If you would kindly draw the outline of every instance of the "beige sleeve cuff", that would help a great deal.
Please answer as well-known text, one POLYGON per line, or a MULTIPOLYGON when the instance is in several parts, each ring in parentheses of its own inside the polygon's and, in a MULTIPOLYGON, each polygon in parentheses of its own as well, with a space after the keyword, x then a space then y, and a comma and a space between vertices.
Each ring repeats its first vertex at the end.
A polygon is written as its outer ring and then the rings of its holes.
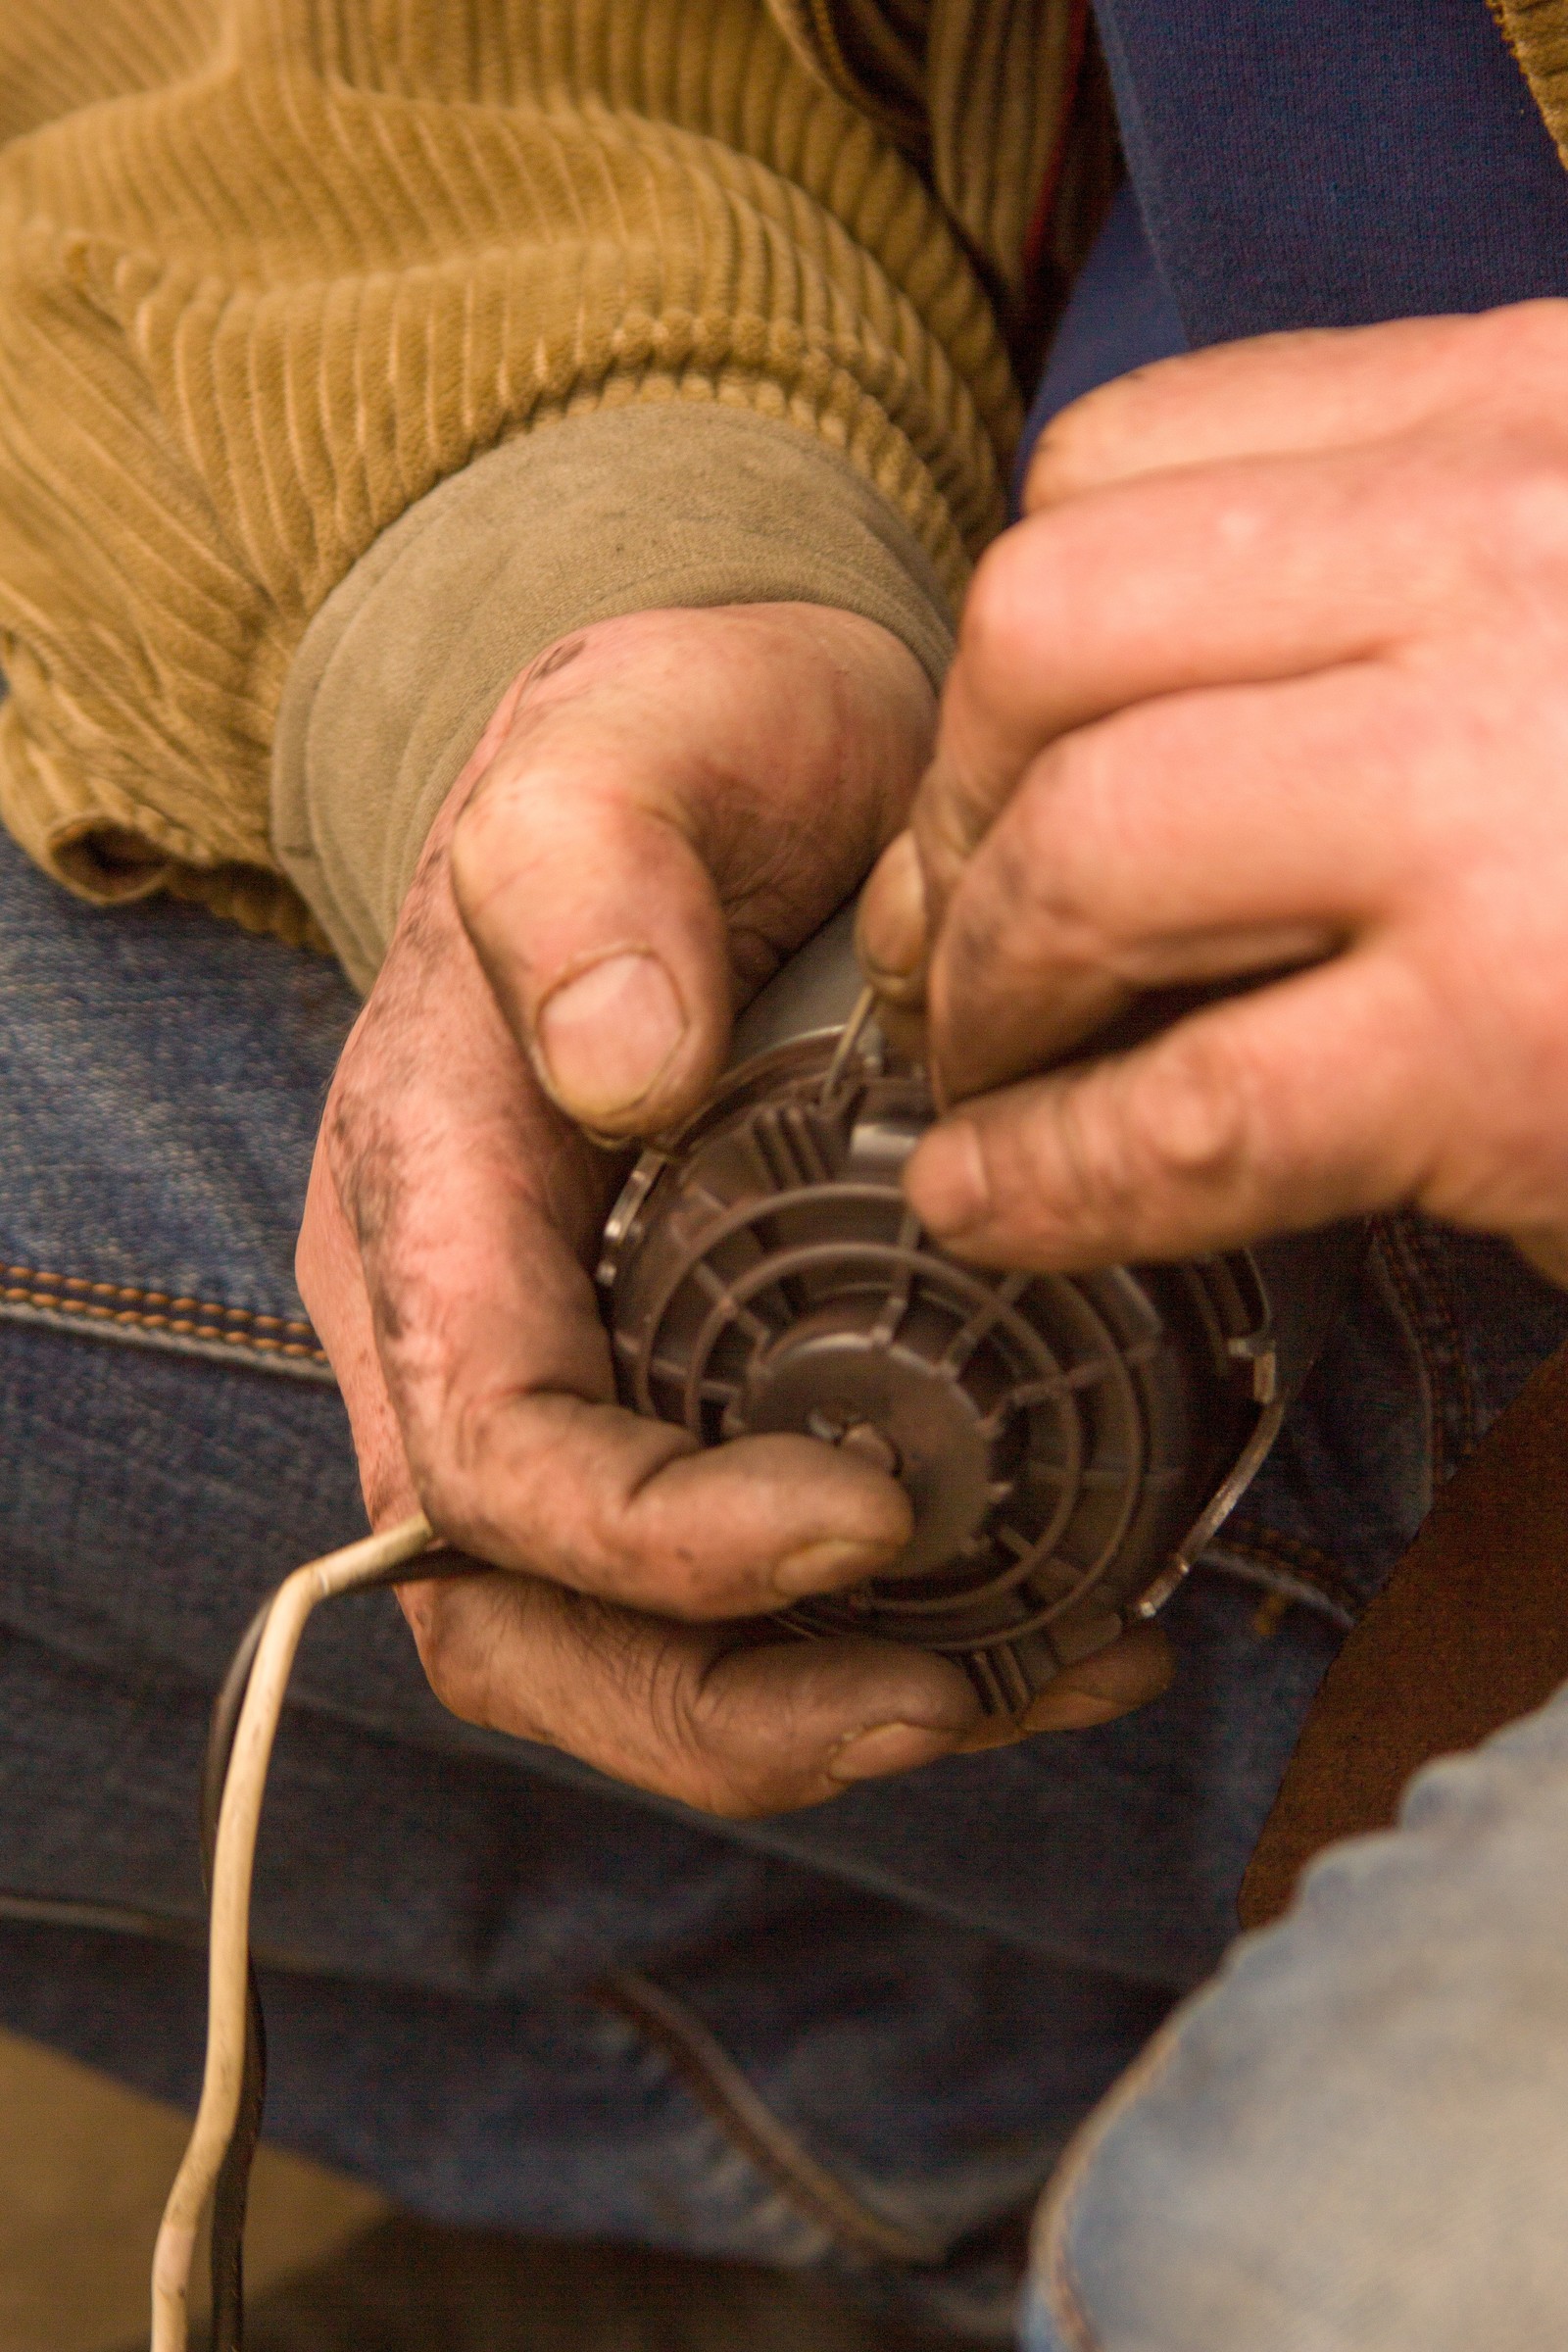
POLYGON ((938 685, 952 653, 953 613, 930 561, 892 506, 845 458, 799 430, 741 410, 663 401, 575 416, 500 446, 425 495, 372 545, 313 619, 288 672, 274 743, 271 800, 274 852, 362 991, 373 980, 431 822, 509 684, 532 658, 568 630, 637 611, 792 600, 833 606, 878 621, 900 637, 938 685))

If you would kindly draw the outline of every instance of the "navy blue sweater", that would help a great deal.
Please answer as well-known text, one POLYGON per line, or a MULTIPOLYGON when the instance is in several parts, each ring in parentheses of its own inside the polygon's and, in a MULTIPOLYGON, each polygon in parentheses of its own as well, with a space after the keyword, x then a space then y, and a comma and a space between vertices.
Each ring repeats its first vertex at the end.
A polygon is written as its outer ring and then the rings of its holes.
POLYGON ((1095 0, 1131 176, 1063 319, 1031 422, 1034 429, 1068 399, 1133 365, 1193 346, 1283 328, 1367 323, 1395 317, 1476 310, 1543 294, 1568 294, 1568 175, 1484 0, 1095 0))

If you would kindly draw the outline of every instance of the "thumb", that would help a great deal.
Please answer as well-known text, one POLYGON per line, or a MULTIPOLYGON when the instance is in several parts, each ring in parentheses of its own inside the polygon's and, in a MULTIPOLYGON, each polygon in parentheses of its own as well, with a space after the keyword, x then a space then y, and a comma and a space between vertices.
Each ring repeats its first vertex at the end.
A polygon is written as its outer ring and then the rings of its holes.
POLYGON ((577 1123, 610 1137, 653 1134, 701 1102, 724 1063, 731 1020, 732 987, 726 923, 711 874, 686 828, 681 801, 661 772, 666 749, 633 724, 612 691, 587 709, 576 697, 521 708, 454 827, 451 872, 459 911, 502 1009, 548 1095, 577 1123))
POLYGON ((610 1138, 653 1134, 699 1106, 723 1066, 734 1004, 847 899, 902 817, 929 746, 934 708, 926 673, 905 644, 880 624, 825 606, 775 604, 643 612, 592 624, 536 663, 498 714, 497 745, 465 805, 466 778, 455 788, 451 870, 459 910, 496 997, 549 1094, 572 1118, 610 1138))

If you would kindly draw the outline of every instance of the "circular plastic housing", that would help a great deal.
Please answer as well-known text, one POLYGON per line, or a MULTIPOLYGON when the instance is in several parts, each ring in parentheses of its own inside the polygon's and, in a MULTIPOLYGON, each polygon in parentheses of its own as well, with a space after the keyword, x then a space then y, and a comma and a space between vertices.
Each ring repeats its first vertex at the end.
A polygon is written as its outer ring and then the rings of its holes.
POLYGON ((731 1075, 705 1112, 634 1169, 608 1226, 600 1277, 622 1400, 710 1444, 784 1430, 856 1449, 899 1479, 910 1500, 915 1530, 906 1552, 873 1582, 789 1609, 781 1621, 805 1635, 858 1634, 917 1643, 961 1661, 989 1711, 1017 1712, 1059 1667, 1101 1646, 1164 1595, 1266 1442, 1273 1387, 1267 1301, 1247 1251, 1178 1267, 1117 1268, 1085 1276, 996 1274, 961 1265, 927 1237, 900 1195, 899 1171, 934 1113, 922 1074, 886 1054, 873 1037, 839 1074, 832 1037, 809 1037, 761 1054, 731 1075))

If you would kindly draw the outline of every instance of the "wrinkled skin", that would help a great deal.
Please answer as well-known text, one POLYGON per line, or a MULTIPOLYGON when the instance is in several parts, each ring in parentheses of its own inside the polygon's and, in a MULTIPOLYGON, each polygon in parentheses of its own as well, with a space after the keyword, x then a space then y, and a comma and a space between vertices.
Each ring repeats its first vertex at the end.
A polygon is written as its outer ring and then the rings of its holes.
POLYGON ((953 1115, 926 1138, 907 1171, 910 1202, 956 1251, 984 1263, 1077 1269, 1128 1257, 1177 1257, 1399 1202, 1511 1238, 1548 1275, 1568 1279, 1568 305, 1551 301, 1462 318, 1267 338, 1176 359, 1105 386, 1060 416, 1034 455, 1025 519, 990 550, 975 579, 911 830, 888 851, 861 905, 860 952, 905 1021, 923 1020, 953 1115), (1244 974, 1273 975, 1125 1055, 1062 1059, 1141 989, 1244 974))
POLYGON ((437 819, 379 976, 345 1051, 323 1118, 298 1253, 300 1289, 343 1385, 371 1519, 383 1525, 421 1505, 445 1538, 496 1566, 490 1575, 403 1587, 401 1597, 433 1689, 462 1717, 558 1745, 633 1784, 736 1817, 819 1802, 858 1780, 1030 1730, 1098 1723, 1163 1687, 1169 1663, 1159 1635, 1146 1628, 1058 1680, 1020 1726, 983 1724, 969 1684, 950 1661, 871 1641, 793 1643, 756 1621, 788 1600, 856 1581, 888 1561, 909 1530, 902 1490, 859 1459, 803 1437, 758 1437, 704 1453, 681 1432, 620 1409, 590 1278, 604 1217, 626 1164, 613 1141, 653 1134, 700 1103, 723 1065, 732 1012, 849 894, 903 821, 931 742, 934 698, 913 657, 875 623, 809 606, 643 613, 564 639, 513 685, 437 819))

